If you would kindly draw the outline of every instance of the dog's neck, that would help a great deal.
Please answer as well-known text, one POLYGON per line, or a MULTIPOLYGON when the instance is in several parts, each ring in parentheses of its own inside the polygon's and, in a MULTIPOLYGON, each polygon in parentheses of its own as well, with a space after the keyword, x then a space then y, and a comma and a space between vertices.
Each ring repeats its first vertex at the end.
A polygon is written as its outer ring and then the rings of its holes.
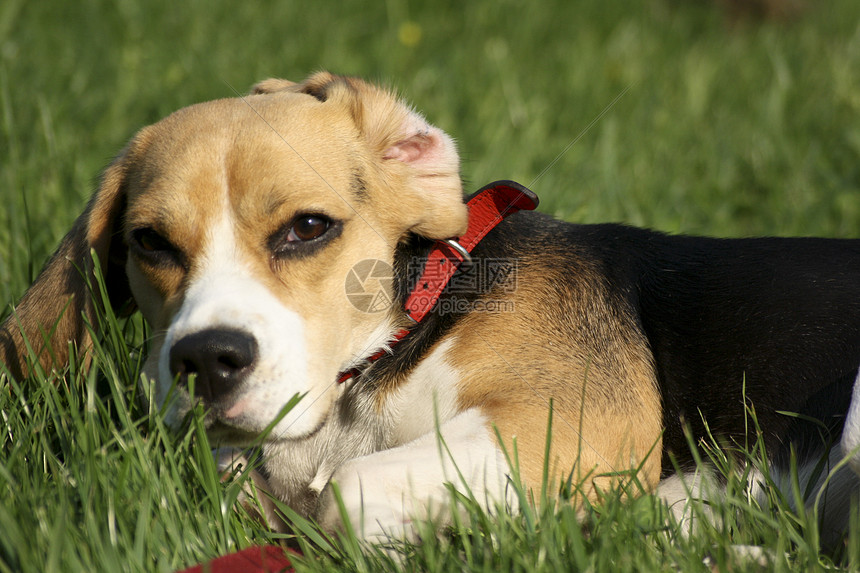
MULTIPOLYGON (((482 188, 468 199, 469 223, 466 232, 457 239, 434 240, 412 235, 396 249, 394 263, 395 300, 399 303, 395 310, 411 322, 412 326, 398 330, 386 349, 379 351, 367 359, 364 367, 354 368, 338 375, 338 382, 342 383, 352 378, 359 377, 377 361, 391 354, 391 348, 395 346, 413 347, 415 343, 403 345, 404 338, 428 340, 428 335, 451 321, 442 319, 444 315, 456 318, 457 312, 440 313, 434 312, 436 305, 452 278, 457 274, 468 270, 472 263, 470 253, 492 229, 508 216, 520 210, 533 210, 538 205, 538 198, 532 191, 512 181, 498 181, 482 188), (419 333, 425 336, 416 337, 419 333)), ((414 352, 417 348, 405 353, 410 358, 405 366, 415 362, 424 352, 414 352)), ((429 341, 437 337, 430 336, 429 341)))

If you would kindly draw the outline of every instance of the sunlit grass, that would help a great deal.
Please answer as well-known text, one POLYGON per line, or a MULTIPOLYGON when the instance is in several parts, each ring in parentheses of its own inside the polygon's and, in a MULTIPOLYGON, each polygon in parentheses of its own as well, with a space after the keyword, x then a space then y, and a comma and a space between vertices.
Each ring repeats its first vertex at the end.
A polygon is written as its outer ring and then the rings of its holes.
MULTIPOLYGON (((826 9, 813 6, 796 21, 732 24, 710 3, 673 0, 546 2, 314 2, 109 2, 102 0, 27 2, 0 2, 0 303, 17 300, 81 210, 101 171, 137 129, 191 102, 234 95, 269 75, 299 79, 321 67, 390 84, 458 141, 468 191, 495 179, 515 179, 539 192, 542 210, 576 222, 621 221, 668 231, 733 236, 772 234, 858 236, 860 214, 860 2, 833 0, 826 9)), ((108 317, 88 372, 73 363, 67 371, 20 385, 2 381, 0 407, 3 416, 0 458, 0 571, 169 571, 273 537, 250 518, 231 509, 242 483, 221 482, 199 423, 178 434, 164 428, 158 415, 141 405, 137 381, 144 330, 138 317, 125 324, 108 317)), ((305 569, 378 570, 401 564, 408 570, 702 570, 708 557, 723 571, 756 567, 737 563, 732 544, 762 544, 773 552, 773 570, 810 570, 830 563, 817 545, 814 525, 773 496, 774 507, 758 507, 743 496, 744 484, 731 482, 721 522, 685 538, 654 497, 608 492, 600 505, 579 510, 550 494, 542 505, 513 514, 498 509, 490 517, 466 496, 456 496, 462 508, 453 527, 394 553, 362 548, 352 539, 323 541, 308 523, 301 526, 305 569)), ((860 564, 860 541, 856 525, 840 558, 856 569, 860 564)))

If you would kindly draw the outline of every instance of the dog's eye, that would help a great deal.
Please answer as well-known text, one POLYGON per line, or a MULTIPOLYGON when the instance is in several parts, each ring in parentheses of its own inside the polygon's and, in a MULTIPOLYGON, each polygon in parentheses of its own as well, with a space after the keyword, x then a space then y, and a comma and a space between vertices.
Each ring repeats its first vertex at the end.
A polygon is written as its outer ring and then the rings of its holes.
POLYGON ((326 233, 331 225, 331 221, 325 217, 316 215, 303 215, 296 219, 290 228, 287 238, 287 242, 301 242, 310 241, 319 237, 326 233))
POLYGON ((333 240, 337 238, 342 230, 342 222, 321 214, 304 213, 296 217, 272 234, 268 240, 268 246, 273 255, 278 259, 294 257, 308 256, 323 248, 333 240))
POLYGON ((137 246, 143 251, 149 253, 153 253, 159 251, 166 251, 173 250, 173 246, 163 237, 151 228, 137 229, 132 233, 132 237, 137 246))
POLYGON ((147 227, 137 229, 131 232, 129 243, 132 249, 141 257, 153 264, 159 265, 168 264, 181 264, 181 259, 180 252, 173 244, 152 228, 147 227))

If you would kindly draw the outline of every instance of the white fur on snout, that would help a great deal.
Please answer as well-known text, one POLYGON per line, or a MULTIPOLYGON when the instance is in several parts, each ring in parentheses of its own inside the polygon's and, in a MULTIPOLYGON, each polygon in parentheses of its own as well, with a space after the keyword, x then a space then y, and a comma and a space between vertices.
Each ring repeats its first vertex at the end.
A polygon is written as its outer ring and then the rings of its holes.
MULTIPOLYGON (((323 418, 329 401, 319 399, 332 385, 314 386, 308 375, 308 358, 304 322, 300 315, 287 307, 250 271, 237 250, 231 222, 226 216, 209 234, 198 272, 191 281, 181 308, 171 323, 160 351, 157 395, 160 405, 164 400, 173 380, 170 364, 170 351, 174 344, 185 336, 211 329, 227 329, 245 332, 256 340, 258 352, 253 369, 230 396, 232 403, 218 405, 216 414, 220 422, 248 433, 256 433, 266 428, 295 394, 307 394, 300 404, 288 413, 273 429, 272 436, 297 437, 313 431, 323 418)), ((180 387, 178 397, 169 414, 172 422, 182 417, 188 411, 188 401, 185 389, 180 387)))

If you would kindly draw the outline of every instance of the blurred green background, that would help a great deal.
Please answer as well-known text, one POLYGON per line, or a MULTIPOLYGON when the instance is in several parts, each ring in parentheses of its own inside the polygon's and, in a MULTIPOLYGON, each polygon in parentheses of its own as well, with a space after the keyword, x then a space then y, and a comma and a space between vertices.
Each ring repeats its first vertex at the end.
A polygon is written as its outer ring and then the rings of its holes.
POLYGON ((0 297, 3 305, 20 295, 94 189, 98 174, 136 130, 176 109, 201 100, 234 96, 262 78, 277 76, 297 80, 321 68, 389 84, 459 142, 467 190, 504 177, 532 185, 542 199, 542 210, 575 222, 620 221, 676 232, 737 236, 765 234, 859 236, 860 205, 860 1, 811 2, 791 18, 734 18, 722 4, 695 0, 451 1, 388 0, 384 2, 163 0, 79 0, 75 2, 4 0, 0 5, 0 297))

